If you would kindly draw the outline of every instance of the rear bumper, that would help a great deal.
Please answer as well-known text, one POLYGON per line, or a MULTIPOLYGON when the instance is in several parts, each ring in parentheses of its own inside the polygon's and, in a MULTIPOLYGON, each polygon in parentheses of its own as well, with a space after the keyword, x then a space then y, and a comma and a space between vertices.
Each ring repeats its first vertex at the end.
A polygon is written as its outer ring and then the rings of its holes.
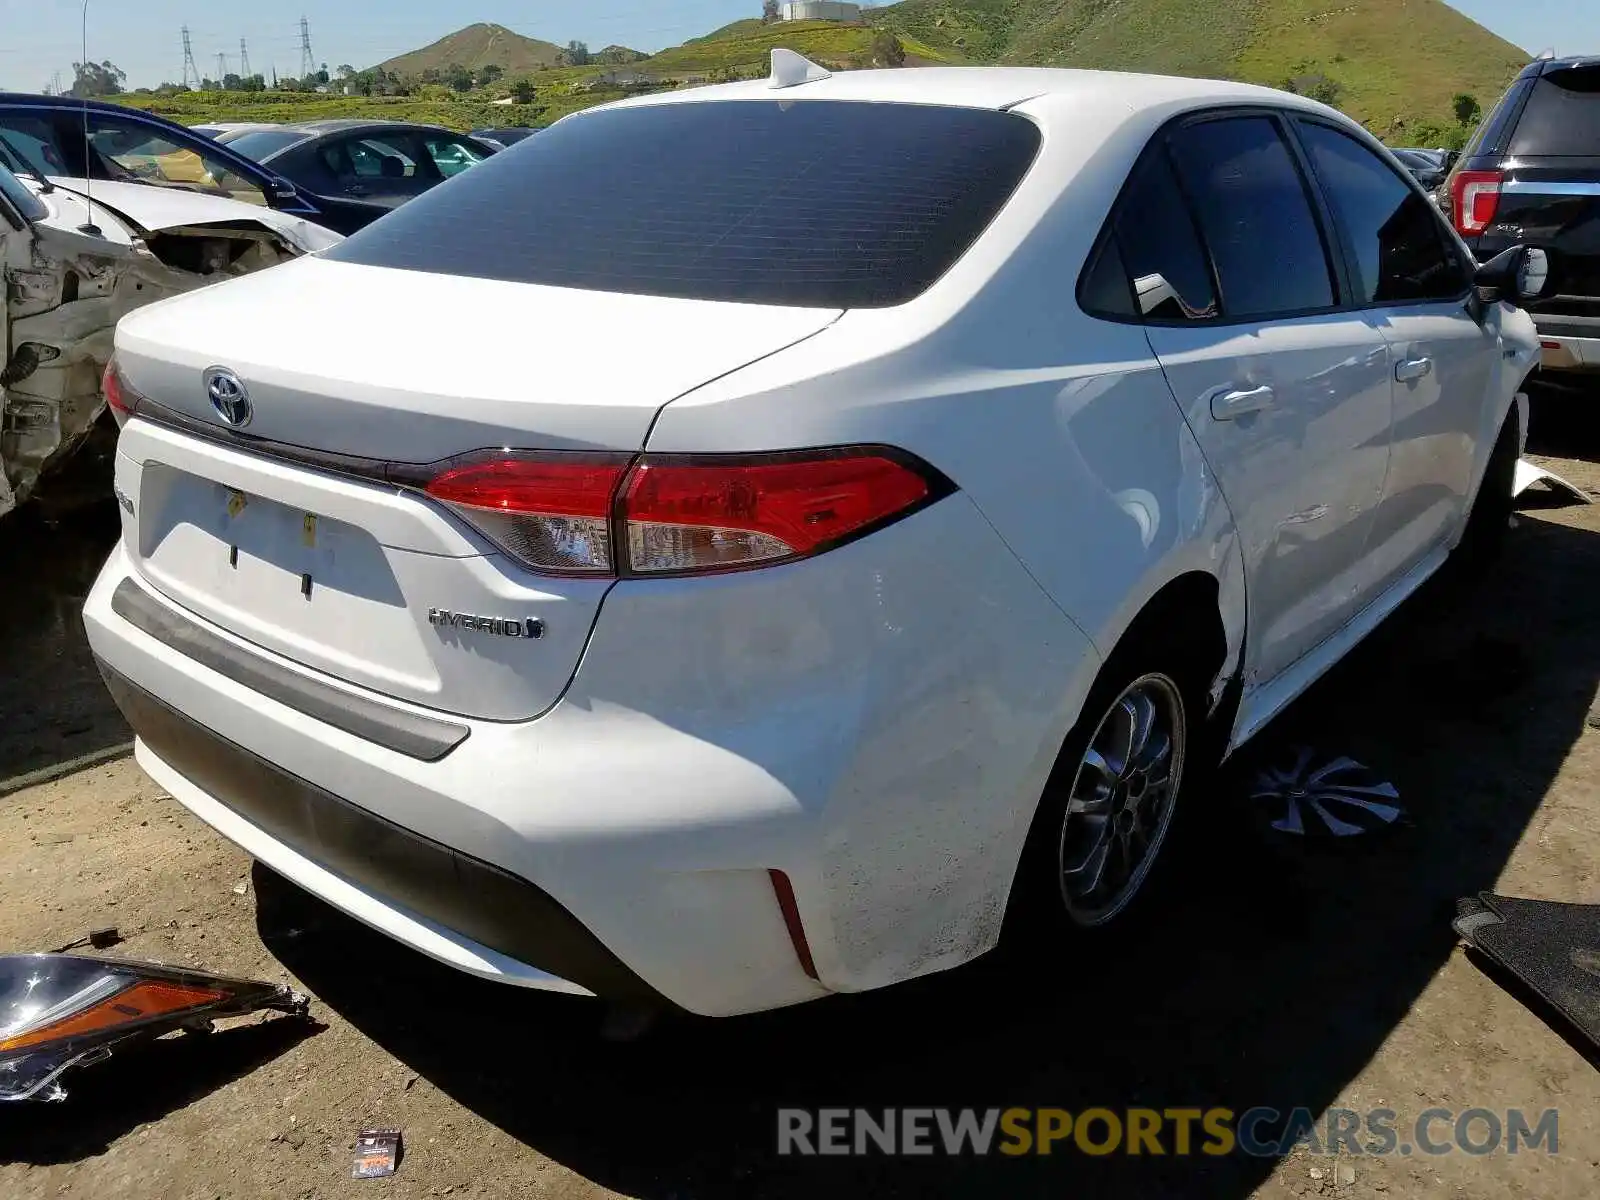
POLYGON ((1542 369, 1557 371, 1600 371, 1600 337, 1575 337, 1563 335, 1552 335, 1541 332, 1540 337, 1542 355, 1541 362, 1542 369))
POLYGON ((628 582, 615 587, 565 698, 539 720, 505 723, 450 717, 358 690, 252 645, 152 592, 119 544, 84 606, 88 639, 137 735, 140 765, 182 804, 245 851, 327 902, 415 949, 473 974, 533 988, 626 997, 653 995, 701 1016, 735 1015, 898 982, 963 963, 994 945, 1029 822, 1056 754, 1099 665, 1090 643, 1042 592, 969 501, 958 494, 890 529, 807 563, 703 580, 628 582), (442 756, 426 744, 427 721, 468 729, 442 756), (780 902, 772 871, 790 880, 793 901, 780 902), (175 635, 152 606, 193 630, 175 635))
POLYGON ((1534 320, 1539 335, 1542 353, 1541 365, 1543 369, 1557 371, 1600 371, 1600 320, 1552 314, 1534 313, 1534 320))
POLYGON ((328 876, 317 890, 326 892, 331 879, 342 879, 355 891, 384 897, 391 908, 405 911, 435 938, 455 943, 457 965, 471 970, 474 960, 515 981, 548 990, 650 1001, 660 998, 559 904, 530 882, 402 828, 268 762, 193 721, 101 662, 102 677, 139 739, 139 761, 150 772, 178 785, 178 795, 208 821, 220 818, 260 850, 257 856, 281 871, 303 878, 313 865, 328 876))

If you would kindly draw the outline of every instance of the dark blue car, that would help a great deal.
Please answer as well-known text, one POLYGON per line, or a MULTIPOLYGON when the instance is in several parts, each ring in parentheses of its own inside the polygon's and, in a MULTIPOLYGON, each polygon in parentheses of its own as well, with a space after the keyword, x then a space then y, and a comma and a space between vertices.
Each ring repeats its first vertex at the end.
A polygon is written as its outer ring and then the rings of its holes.
POLYGON ((390 210, 382 205, 312 193, 264 166, 196 132, 161 117, 111 103, 67 97, 0 93, 0 161, 15 171, 65 179, 137 181, 228 196, 300 216, 344 235, 356 232, 390 210))

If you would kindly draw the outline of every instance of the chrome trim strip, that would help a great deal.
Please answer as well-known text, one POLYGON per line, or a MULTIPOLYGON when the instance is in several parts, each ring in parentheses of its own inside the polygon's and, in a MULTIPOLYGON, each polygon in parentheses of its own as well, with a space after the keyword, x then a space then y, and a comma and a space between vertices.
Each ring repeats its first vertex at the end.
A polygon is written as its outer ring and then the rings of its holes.
POLYGON ((1502 194, 1545 195, 1568 195, 1600 197, 1600 178, 1593 181, 1565 181, 1523 180, 1509 180, 1501 186, 1502 194))

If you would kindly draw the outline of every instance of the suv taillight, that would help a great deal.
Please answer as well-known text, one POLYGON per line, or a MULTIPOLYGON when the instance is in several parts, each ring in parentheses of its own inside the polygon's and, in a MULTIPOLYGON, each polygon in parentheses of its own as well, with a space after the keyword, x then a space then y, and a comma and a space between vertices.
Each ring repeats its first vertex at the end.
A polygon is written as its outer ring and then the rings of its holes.
POLYGON ((1451 181, 1452 217, 1457 230, 1464 236, 1475 236, 1484 232, 1494 221, 1498 208, 1503 180, 1503 172, 1496 170, 1458 171, 1451 181))
POLYGON ((711 573, 777 564, 820 554, 903 518, 954 490, 949 481, 911 456, 883 447, 852 447, 822 451, 745 456, 646 455, 633 462, 610 455, 504 452, 457 461, 425 484, 426 493, 443 502, 511 556, 533 570, 548 574, 650 577, 711 573))
POLYGON ((137 413, 139 403, 142 397, 130 387, 121 372, 118 362, 114 355, 109 361, 102 377, 102 391, 119 429, 126 425, 127 421, 137 413))

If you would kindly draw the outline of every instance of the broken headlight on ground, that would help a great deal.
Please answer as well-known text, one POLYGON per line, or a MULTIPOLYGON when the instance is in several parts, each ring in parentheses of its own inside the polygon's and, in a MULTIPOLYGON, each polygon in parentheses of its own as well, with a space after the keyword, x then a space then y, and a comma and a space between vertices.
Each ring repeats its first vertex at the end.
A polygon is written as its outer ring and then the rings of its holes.
POLYGON ((117 1047, 136 1039, 149 1040, 177 1030, 209 1031, 212 1020, 270 1009, 304 1018, 308 1010, 307 998, 283 986, 155 965, 62 954, 0 955, 0 1101, 64 1098, 57 1080, 64 1071, 103 1060, 117 1047))

